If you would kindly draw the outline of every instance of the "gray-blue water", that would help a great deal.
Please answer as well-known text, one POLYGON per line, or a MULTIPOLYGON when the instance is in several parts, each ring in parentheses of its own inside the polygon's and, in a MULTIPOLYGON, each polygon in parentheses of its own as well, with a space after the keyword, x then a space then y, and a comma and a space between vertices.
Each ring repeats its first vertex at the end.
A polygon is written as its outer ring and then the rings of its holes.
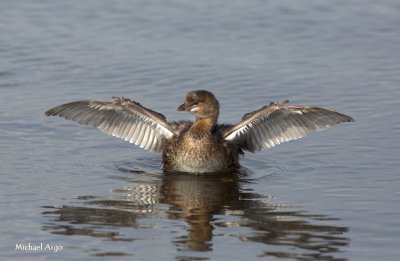
POLYGON ((98 260, 102 259, 147 260, 398 260, 400 233, 400 118, 398 113, 400 93, 400 3, 396 0, 319 1, 315 0, 263 1, 0 1, 0 256, 2 260, 98 260), (204 88, 215 93, 221 104, 220 122, 236 123, 246 113, 273 101, 290 99, 292 103, 325 106, 353 116, 357 123, 344 124, 256 154, 245 154, 240 174, 214 177, 162 175, 160 156, 104 134, 95 129, 57 118, 46 118, 43 111, 65 102, 82 99, 107 99, 113 96, 126 96, 166 115, 168 120, 193 119, 190 115, 175 111, 188 90, 204 88), (18 246, 41 245, 43 250, 21 250, 18 246), (57 252, 44 248, 48 245, 62 249, 57 252))

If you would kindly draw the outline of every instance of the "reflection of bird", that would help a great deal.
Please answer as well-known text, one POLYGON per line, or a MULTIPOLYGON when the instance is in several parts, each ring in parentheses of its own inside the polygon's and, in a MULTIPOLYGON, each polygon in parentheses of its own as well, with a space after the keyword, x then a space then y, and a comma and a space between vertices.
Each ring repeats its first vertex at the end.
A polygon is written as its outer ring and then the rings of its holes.
POLYGON ((135 172, 131 172, 137 176, 134 180, 127 178, 128 187, 113 190, 113 195, 95 196, 82 196, 70 203, 59 208, 47 207, 43 215, 48 219, 43 225, 43 230, 62 235, 86 235, 97 238, 102 237, 125 241, 144 240, 151 242, 160 239, 156 235, 162 235, 163 242, 174 244, 179 252, 190 251, 211 251, 221 244, 221 239, 229 238, 228 245, 236 240, 246 241, 238 244, 256 242, 271 250, 260 255, 265 256, 283 256, 298 260, 329 260, 340 260, 340 254, 347 246, 349 242, 347 235, 348 228, 339 226, 333 221, 337 218, 312 213, 299 206, 276 203, 272 196, 258 194, 249 187, 246 179, 242 180, 239 176, 244 173, 235 172, 206 175, 188 175, 168 172, 162 176, 154 173, 157 177, 148 179, 153 173, 147 173, 143 176, 135 172))
POLYGON ((162 191, 162 202, 171 206, 169 213, 171 219, 184 219, 188 225, 187 229, 187 235, 181 235, 177 237, 176 244, 182 250, 188 249, 196 251, 208 251, 212 250, 213 242, 212 244, 214 226, 213 222, 217 219, 217 214, 225 215, 225 208, 234 202, 237 202, 239 198, 239 177, 237 172, 223 173, 215 175, 200 175, 192 176, 169 173, 163 176, 162 191))
POLYGON ((86 100, 67 103, 48 110, 45 114, 54 116, 58 115, 85 125, 92 125, 104 132, 136 144, 145 149, 163 153, 164 169, 171 171, 194 172, 210 172, 230 170, 239 166, 238 158, 242 151, 248 151, 253 152, 272 147, 283 142, 299 138, 312 131, 322 130, 342 122, 354 122, 351 117, 334 111, 318 107, 302 106, 290 106, 287 101, 282 103, 273 103, 258 110, 245 114, 240 122, 234 125, 221 125, 217 124, 219 112, 219 102, 211 92, 202 90, 200 91, 192 91, 187 94, 184 104, 178 107, 178 111, 185 111, 193 113, 197 119, 193 122, 187 121, 167 122, 165 117, 161 114, 151 110, 134 101, 124 98, 114 98, 109 101, 86 100))

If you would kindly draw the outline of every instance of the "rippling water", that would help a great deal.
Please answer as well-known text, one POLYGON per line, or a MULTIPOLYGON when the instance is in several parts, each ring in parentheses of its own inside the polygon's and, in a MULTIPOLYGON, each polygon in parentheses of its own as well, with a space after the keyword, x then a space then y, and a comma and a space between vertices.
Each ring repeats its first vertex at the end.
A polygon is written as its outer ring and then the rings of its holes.
POLYGON ((373 1, 237 1, 222 2, 208 1, 91 1, 1 1, 0 8, 0 170, 1 177, 0 258, 10 260, 89 260, 104 257, 132 260, 255 260, 397 260, 400 229, 400 196, 399 155, 400 119, 397 112, 400 95, 400 4, 396 0, 373 1), (162 173, 160 155, 144 151, 130 144, 102 134, 96 130, 56 118, 44 118, 44 111, 58 104, 79 99, 104 99, 119 95, 132 98, 174 120, 193 117, 176 111, 187 91, 194 89, 208 89, 215 93, 221 104, 221 122, 236 123, 243 114, 271 102, 288 99, 293 103, 325 106, 353 116, 358 122, 341 126, 256 154, 248 153, 241 161, 243 166, 238 172, 219 176, 187 176, 162 173), (18 244, 42 244, 63 249, 34 251, 15 249, 18 244))

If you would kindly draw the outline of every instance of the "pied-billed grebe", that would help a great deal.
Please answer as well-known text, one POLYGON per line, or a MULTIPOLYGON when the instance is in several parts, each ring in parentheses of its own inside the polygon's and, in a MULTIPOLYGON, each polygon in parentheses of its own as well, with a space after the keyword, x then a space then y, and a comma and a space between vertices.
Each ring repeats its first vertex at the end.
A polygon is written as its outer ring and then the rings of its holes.
POLYGON ((318 107, 288 105, 288 101, 280 103, 272 103, 258 110, 245 114, 240 122, 234 125, 217 124, 219 112, 219 102, 211 92, 203 90, 189 91, 183 104, 178 107, 178 111, 185 111, 193 113, 197 119, 193 122, 189 121, 167 122, 165 117, 161 114, 151 110, 130 99, 115 97, 110 101, 88 100, 76 101, 60 105, 45 112, 47 116, 60 116, 82 124, 95 126, 105 133, 118 137, 135 144, 147 150, 163 153, 164 170, 197 173, 224 171, 231 170, 239 166, 239 155, 246 151, 254 152, 273 147, 283 142, 303 137, 309 132, 322 130, 343 122, 354 122, 352 118, 338 112, 318 107))

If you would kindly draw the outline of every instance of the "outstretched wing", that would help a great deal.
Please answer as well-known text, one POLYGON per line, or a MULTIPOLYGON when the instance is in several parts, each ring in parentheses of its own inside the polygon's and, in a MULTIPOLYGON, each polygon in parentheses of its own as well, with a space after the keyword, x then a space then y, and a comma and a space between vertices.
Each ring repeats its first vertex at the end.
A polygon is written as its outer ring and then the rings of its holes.
POLYGON ((286 102, 275 104, 273 103, 258 110, 244 115, 242 121, 226 130, 222 134, 224 138, 238 145, 243 149, 253 152, 273 147, 283 142, 303 137, 313 131, 318 131, 326 129, 334 125, 344 122, 354 122, 353 118, 335 111, 319 107, 301 106, 289 106, 287 100, 286 102))
POLYGON ((174 130, 166 121, 165 117, 161 114, 144 107, 140 104, 125 98, 113 97, 113 99, 108 101, 86 100, 72 102, 60 105, 45 112, 46 116, 59 116, 82 124, 95 126, 103 132, 118 137, 135 144, 147 150, 159 152, 162 151, 164 141, 174 135, 174 130))

